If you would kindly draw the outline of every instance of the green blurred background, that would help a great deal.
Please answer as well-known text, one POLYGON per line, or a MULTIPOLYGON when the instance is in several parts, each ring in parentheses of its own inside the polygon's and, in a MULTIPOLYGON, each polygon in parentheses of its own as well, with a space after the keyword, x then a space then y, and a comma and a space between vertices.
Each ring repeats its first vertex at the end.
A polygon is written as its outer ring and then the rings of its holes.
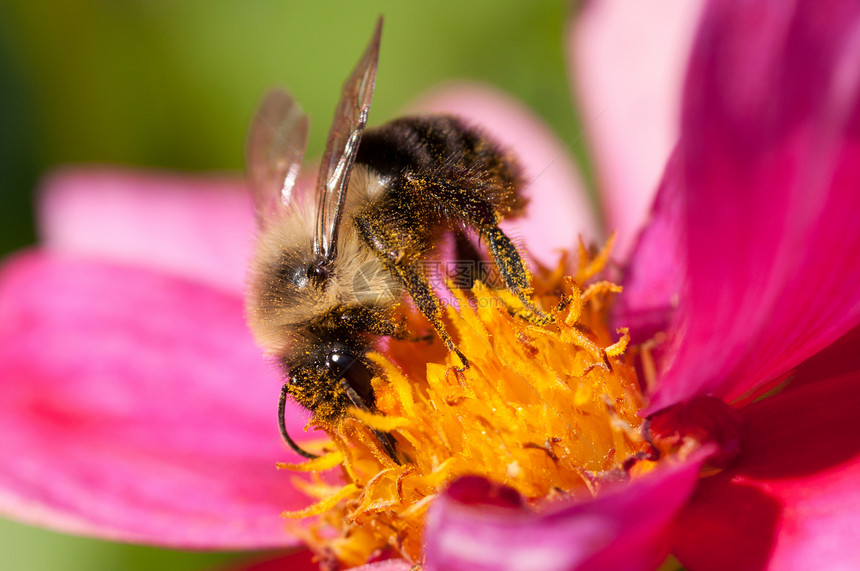
MULTIPOLYGON (((320 154, 341 85, 366 44, 378 13, 386 17, 371 123, 389 119, 421 92, 446 80, 468 78, 493 84, 524 100, 548 122, 584 164, 584 150, 566 79, 563 38, 569 3, 561 1, 524 2, 520 0, 405 2, 336 2, 161 0, 2 0, 0 10, 0 255, 35 242, 31 194, 43 174, 56 165, 72 163, 111 163, 143 168, 240 172, 246 126, 265 87, 282 83, 297 97, 313 120, 309 156, 320 154)), ((186 553, 64 536, 0 520, 0 569, 85 569, 94 571, 121 569, 200 569, 242 559, 238 554, 186 553)))

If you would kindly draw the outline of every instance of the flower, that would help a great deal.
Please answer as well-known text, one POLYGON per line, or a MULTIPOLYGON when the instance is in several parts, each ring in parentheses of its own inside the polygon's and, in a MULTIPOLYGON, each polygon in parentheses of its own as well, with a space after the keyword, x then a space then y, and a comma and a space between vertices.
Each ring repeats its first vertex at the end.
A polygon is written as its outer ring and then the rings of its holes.
MULTIPOLYGON (((452 494, 442 502, 428 527, 426 554, 433 568, 501 568, 520 557, 548 568, 599 567, 651 568, 659 562, 661 541, 689 569, 759 568, 802 569, 824 560, 829 567, 854 568, 858 563, 849 538, 858 500, 851 485, 860 467, 851 429, 852 410, 858 405, 857 328, 860 311, 857 259, 860 237, 853 217, 860 197, 856 164, 858 113, 857 57, 860 16, 854 3, 833 2, 824 13, 804 1, 781 3, 714 1, 707 5, 696 36, 683 95, 679 140, 667 164, 651 216, 631 256, 615 321, 630 326, 634 342, 642 343, 659 331, 667 336, 657 354, 648 410, 657 435, 708 435, 727 456, 715 458, 726 469, 695 482, 699 470, 660 470, 611 493, 542 517, 514 513, 509 517, 483 518, 452 494), (541 543, 514 540, 529 529, 541 543), (596 535, 575 542, 583 527, 596 535), (779 386, 783 391, 761 398, 779 386)), ((590 3, 584 18, 595 18, 614 3, 590 3)), ((633 124, 600 140, 622 141, 633 124)), ((623 179, 623 174, 609 172, 606 181, 623 179)), ((604 164, 623 169, 609 157, 604 164)))
MULTIPOLYGON (((860 202, 858 72, 860 9, 847 0, 782 2, 714 0, 703 9, 685 84, 678 142, 667 161, 650 218, 633 246, 635 215, 620 198, 608 199, 610 220, 618 223, 622 252, 631 251, 614 320, 630 327, 631 340, 654 358, 642 361, 652 439, 664 454, 680 459, 587 500, 564 503, 543 514, 523 510, 512 492, 481 479, 460 479, 437 499, 429 514, 423 542, 426 569, 655 568, 670 550, 690 569, 763 568, 856 567, 858 563, 851 539, 859 504, 855 483, 860 466, 852 420, 860 400, 856 351, 860 337, 860 230, 854 217, 860 202), (714 468, 701 478, 705 461, 714 468)), ((7 260, 0 277, 0 378, 4 384, 0 510, 32 522, 120 539, 199 547, 256 547, 294 544, 276 513, 305 505, 271 463, 284 452, 272 427, 278 384, 243 330, 239 293, 251 223, 249 206, 232 184, 133 175, 84 173, 61 176, 48 184, 43 205, 45 247, 7 260)), ((660 150, 647 149, 647 159, 617 149, 642 114, 619 126, 610 106, 594 123, 599 174, 611 196, 622 197, 634 187, 646 193, 660 150), (647 167, 622 169, 640 158, 647 167)), ((553 153, 530 156, 547 143, 517 106, 474 90, 424 103, 465 110, 523 148, 527 167, 539 169, 553 153)), ((532 212, 520 235, 539 254, 574 242, 547 222, 547 208, 563 223, 569 211, 557 202, 578 183, 563 154, 552 171, 534 179, 532 212)), ((599 14, 613 2, 589 2, 578 27, 584 42, 602 26, 599 14)), ((590 68, 595 87, 606 76, 624 75, 623 60, 616 69, 590 68)), ((585 107, 609 105, 598 93, 585 107)), ((668 134, 661 148, 668 158, 673 136, 668 134)), ((292 434, 301 434, 302 420, 293 417, 292 434)), ((625 94, 609 88, 613 101, 625 94)), ((389 561, 384 568, 409 568, 389 561)))
MULTIPOLYGON (((456 358, 441 347, 416 347, 414 341, 390 341, 383 355, 370 354, 382 371, 373 382, 378 414, 357 410, 345 421, 334 425, 323 419, 314 420, 332 437, 328 452, 316 459, 282 468, 321 475, 339 465, 345 482, 327 483, 320 476, 313 485, 297 484, 320 501, 305 509, 284 515, 297 519, 320 514, 304 533, 310 546, 323 557, 354 567, 389 551, 415 562, 422 560, 424 521, 433 501, 451 485, 469 490, 476 486, 480 492, 467 494, 476 499, 491 497, 493 507, 543 506, 564 500, 591 498, 632 474, 642 474, 653 468, 651 444, 642 438, 640 411, 643 401, 632 360, 624 354, 630 339, 627 331, 608 331, 605 307, 620 288, 611 282, 596 280, 608 258, 608 248, 593 259, 582 248, 579 270, 574 277, 566 277, 563 265, 551 272, 541 270, 534 278, 533 298, 550 309, 551 323, 536 324, 510 313, 524 308, 521 301, 499 284, 496 290, 478 282, 469 295, 453 287, 447 316, 462 353, 469 355, 470 368, 460 371, 456 358), (386 454, 370 428, 387 433, 397 443, 398 463, 386 454)), ((420 331, 428 325, 414 308, 406 312, 411 331, 420 331)))

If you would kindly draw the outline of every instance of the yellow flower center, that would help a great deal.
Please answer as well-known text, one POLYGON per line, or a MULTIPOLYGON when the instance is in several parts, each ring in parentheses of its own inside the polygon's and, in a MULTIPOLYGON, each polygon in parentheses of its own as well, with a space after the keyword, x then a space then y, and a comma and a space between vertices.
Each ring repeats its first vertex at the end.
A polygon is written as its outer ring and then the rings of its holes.
POLYGON ((650 446, 640 436, 642 398, 632 361, 625 352, 628 340, 627 330, 608 331, 607 308, 620 286, 596 279, 608 256, 609 246, 593 260, 580 249, 580 269, 574 277, 564 277, 562 270, 535 275, 535 297, 554 317, 550 326, 537 326, 514 314, 522 306, 512 294, 477 284, 470 295, 455 291, 447 316, 460 348, 470 361, 469 369, 457 371, 457 359, 439 350, 440 343, 392 342, 386 356, 370 355, 384 373, 373 380, 380 415, 355 410, 339 427, 325 427, 336 450, 304 464, 280 466, 313 473, 312 481, 296 479, 296 484, 319 502, 304 510, 284 514, 292 519, 317 516, 314 523, 295 528, 322 558, 337 560, 347 566, 360 565, 388 551, 414 562, 420 562, 424 517, 431 502, 454 478, 474 474, 514 488, 538 510, 544 503, 563 497, 587 497, 597 493, 602 483, 627 475, 625 460, 643 456, 650 446), (370 429, 391 433, 403 462, 399 465, 387 456, 370 429), (319 473, 339 466, 347 483, 332 484, 319 473))

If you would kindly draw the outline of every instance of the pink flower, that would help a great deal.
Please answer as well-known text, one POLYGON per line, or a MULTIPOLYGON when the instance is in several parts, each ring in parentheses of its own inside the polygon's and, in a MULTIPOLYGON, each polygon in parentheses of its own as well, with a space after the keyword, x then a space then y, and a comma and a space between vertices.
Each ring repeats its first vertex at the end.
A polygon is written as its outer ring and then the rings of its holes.
MULTIPOLYGON (((608 227, 619 229, 622 253, 630 253, 621 305, 614 316, 642 341, 663 330, 649 410, 656 435, 687 434, 706 444, 693 454, 589 500, 538 514, 523 511, 504 489, 480 479, 459 480, 431 509, 425 537, 426 569, 654 569, 671 550, 689 569, 763 569, 852 568, 860 565, 855 547, 860 459, 853 419, 860 404, 860 227, 855 219, 860 203, 860 10, 854 1, 714 0, 705 7, 681 92, 682 54, 695 9, 665 0, 640 11, 613 1, 588 3, 572 29, 580 91, 605 199, 608 227), (643 211, 660 179, 655 206, 643 227, 643 211), (704 461, 726 468, 715 475, 699 478, 704 461), (783 391, 755 400, 791 377, 783 391), (673 130, 672 113, 681 108, 680 130, 673 130), (652 69, 663 70, 660 83, 652 81, 652 69)), ((8 259, 0 274, 0 453, 0 512, 28 522, 116 539, 189 547, 249 548, 296 545, 277 514, 307 503, 273 467, 286 454, 274 424, 279 378, 254 347, 242 318, 241 290, 253 231, 249 201, 238 183, 107 172, 66 172, 47 181, 40 210, 44 247, 8 259)), ((474 85, 438 93, 424 101, 423 108, 460 111, 517 148, 533 178, 531 211, 518 232, 546 262, 555 248, 570 247, 578 230, 596 236, 573 164, 560 146, 522 107, 474 85)), ((296 411, 291 434, 302 435, 303 417, 296 411)), ((408 569, 408 564, 387 562, 379 569, 408 569)))

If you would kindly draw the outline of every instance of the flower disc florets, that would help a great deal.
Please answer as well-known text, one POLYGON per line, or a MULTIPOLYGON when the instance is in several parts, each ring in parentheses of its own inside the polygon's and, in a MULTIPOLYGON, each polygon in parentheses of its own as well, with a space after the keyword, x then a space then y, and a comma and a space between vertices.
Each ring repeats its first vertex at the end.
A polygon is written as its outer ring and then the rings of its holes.
POLYGON ((605 253, 589 263, 583 254, 578 275, 568 278, 559 270, 535 276, 536 297, 554 318, 548 326, 538 326, 517 315, 520 302, 506 290, 492 290, 478 283, 470 294, 456 291, 448 310, 449 328, 456 333, 458 346, 470 360, 470 368, 459 372, 456 358, 439 351, 440 343, 392 342, 387 355, 370 356, 384 373, 373 381, 380 415, 355 410, 338 428, 325 427, 337 450, 314 461, 288 468, 317 472, 340 465, 347 483, 333 486, 317 475, 313 484, 300 484, 320 501, 306 510, 285 515, 293 517, 318 516, 317 523, 304 531, 307 540, 322 556, 355 566, 391 551, 414 562, 420 561, 423 520, 430 502, 454 480, 465 475, 481 476, 517 490, 536 510, 557 498, 594 496, 604 482, 626 477, 630 459, 644 456, 649 446, 640 435, 642 399, 634 368, 626 354, 627 331, 608 331, 606 315, 611 297, 621 291, 614 283, 595 280, 605 261, 605 253), (391 433, 404 461, 399 465, 385 455, 370 428, 391 433))

